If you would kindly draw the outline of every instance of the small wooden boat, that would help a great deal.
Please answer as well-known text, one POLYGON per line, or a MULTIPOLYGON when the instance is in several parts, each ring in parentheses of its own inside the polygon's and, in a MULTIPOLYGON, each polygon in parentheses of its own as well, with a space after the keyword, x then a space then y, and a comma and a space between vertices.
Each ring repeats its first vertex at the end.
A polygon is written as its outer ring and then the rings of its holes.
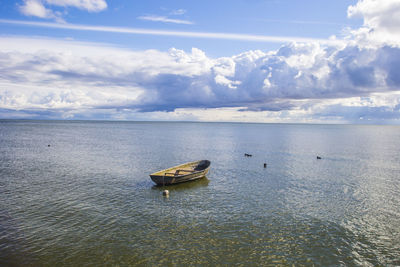
POLYGON ((210 166, 211 162, 208 160, 200 160, 198 161, 191 162, 176 166, 150 174, 151 179, 158 185, 170 185, 190 181, 202 178, 208 173, 210 166))

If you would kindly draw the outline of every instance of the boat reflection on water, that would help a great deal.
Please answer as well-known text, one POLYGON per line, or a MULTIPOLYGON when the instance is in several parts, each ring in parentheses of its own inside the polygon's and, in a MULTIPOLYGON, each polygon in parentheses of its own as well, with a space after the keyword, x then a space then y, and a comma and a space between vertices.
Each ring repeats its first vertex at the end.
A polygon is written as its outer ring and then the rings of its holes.
POLYGON ((176 184, 165 187, 161 185, 154 185, 153 184, 152 189, 162 191, 165 189, 167 189, 170 191, 181 191, 191 189, 208 186, 208 185, 210 181, 205 175, 204 177, 197 180, 187 182, 183 183, 176 184))

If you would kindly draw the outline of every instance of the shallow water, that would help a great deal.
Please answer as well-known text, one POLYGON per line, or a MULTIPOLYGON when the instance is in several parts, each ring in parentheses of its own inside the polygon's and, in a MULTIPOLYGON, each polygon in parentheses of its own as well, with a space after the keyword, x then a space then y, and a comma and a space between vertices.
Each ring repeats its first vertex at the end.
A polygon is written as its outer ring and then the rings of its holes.
POLYGON ((0 121, 0 266, 125 266, 140 265, 155 266, 195 264, 200 265, 292 265, 400 265, 400 126, 307 125, 267 124, 200 123, 15 121, 0 121), (163 188, 154 186, 148 175, 152 172, 185 162, 208 158, 212 163, 207 179, 169 187, 170 197, 166 198, 161 195, 163 188), (244 153, 251 153, 253 157, 244 157, 244 153), (269 165, 263 169, 264 161, 269 165))

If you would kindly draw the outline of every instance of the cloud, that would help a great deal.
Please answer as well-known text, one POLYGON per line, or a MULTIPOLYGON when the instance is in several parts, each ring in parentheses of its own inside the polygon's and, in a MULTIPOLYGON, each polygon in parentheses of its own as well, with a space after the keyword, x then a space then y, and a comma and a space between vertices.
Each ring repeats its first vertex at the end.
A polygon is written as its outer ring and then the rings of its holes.
MULTIPOLYGON (((8 37, 0 37, 0 116, 17 116, 59 118, 163 119, 246 121, 275 122, 319 122, 400 123, 400 43, 395 39, 377 39, 377 33, 396 36, 397 28, 379 20, 380 16, 393 12, 386 6, 369 14, 365 5, 376 2, 363 0, 349 9, 350 16, 364 16, 364 27, 349 32, 345 42, 321 42, 313 40, 298 42, 288 42, 275 51, 248 51, 229 57, 211 58, 197 48, 187 51, 172 48, 167 51, 148 50, 142 51, 133 51, 100 44, 83 43, 61 40, 8 37)), ((177 35, 182 32, 163 32, 134 29, 36 23, 36 26, 129 33, 177 35)), ((209 38, 217 38, 213 33, 183 33, 187 36, 209 38)), ((246 35, 219 34, 218 38, 231 38, 245 39, 246 35)), ((272 37, 253 36, 254 40, 267 39, 272 37)), ((388 1, 395 11, 397 5, 396 1, 388 1)))
POLYGON ((372 29, 378 30, 382 30, 393 33, 400 33, 400 2, 397 0, 387 0, 383 1, 375 0, 360 0, 357 4, 353 6, 349 6, 348 11, 349 17, 362 17, 364 20, 364 25, 372 29))
POLYGON ((132 28, 101 26, 80 25, 76 24, 39 22, 29 21, 12 20, 0 19, 0 23, 36 27, 73 30, 80 31, 108 32, 112 33, 129 34, 154 35, 157 36, 172 36, 190 38, 215 39, 226 40, 231 40, 251 42, 271 42, 275 43, 296 42, 316 42, 334 44, 342 44, 343 40, 310 38, 290 36, 279 36, 257 35, 246 34, 226 33, 202 32, 179 31, 159 30, 132 28))
POLYGON ((99 12, 104 10, 107 9, 107 4, 105 0, 44 0, 45 3, 49 5, 59 6, 64 7, 73 7, 90 12, 99 12))
POLYGON ((295 118, 299 121, 315 120, 348 121, 374 119, 373 112, 393 121, 398 118, 400 99, 400 48, 385 46, 377 48, 364 48, 349 44, 341 47, 309 43, 291 43, 284 45, 277 51, 250 51, 230 57, 210 58, 201 50, 194 48, 189 53, 178 49, 171 49, 165 52, 155 50, 133 51, 103 45, 60 40, 0 37, 0 110, 36 111, 51 111, 51 116, 70 116, 76 118, 89 111, 91 116, 108 114, 110 118, 123 114, 133 114, 137 117, 143 117, 142 112, 159 115, 166 111, 173 117, 178 113, 185 118, 207 118, 201 112, 212 114, 208 110, 221 111, 221 118, 230 113, 237 121, 241 114, 253 114, 246 119, 253 119, 257 112, 272 121, 278 118, 283 121, 295 118), (190 116, 184 110, 191 110, 194 115, 190 116))
POLYGON ((317 21, 299 20, 289 20, 271 19, 257 19, 257 21, 265 22, 270 23, 270 22, 274 23, 291 24, 307 24, 326 25, 333 25, 344 26, 347 24, 341 23, 332 22, 326 21, 317 21))
POLYGON ((359 42, 372 43, 376 42, 380 43, 384 42, 393 45, 399 45, 400 41, 400 2, 397 0, 387 0, 383 1, 375 0, 359 0, 356 5, 349 6, 347 13, 350 18, 355 17, 361 17, 364 21, 364 27, 353 32, 359 42))
POLYGON ((65 22, 62 17, 63 13, 59 11, 50 10, 50 6, 63 7, 63 8, 72 7, 76 8, 90 12, 99 12, 105 10, 107 7, 107 3, 103 0, 23 0, 23 3, 17 5, 20 12, 27 16, 32 16, 47 19, 53 19, 60 23, 64 23, 65 22))
POLYGON ((61 19, 61 14, 57 12, 53 12, 53 11, 45 7, 41 1, 39 0, 24 0, 24 4, 19 6, 18 7, 20 12, 25 15, 28 16, 33 16, 46 19, 54 19, 59 22, 63 22, 62 17, 61 19))
POLYGON ((146 16, 139 16, 138 19, 143 20, 158 22, 168 23, 183 24, 189 24, 187 25, 193 24, 193 22, 186 20, 177 19, 169 18, 164 16, 148 15, 146 16))
MULTIPOLYGON (((166 23, 183 24, 190 25, 194 24, 192 21, 174 18, 169 17, 172 16, 180 16, 184 15, 187 11, 184 9, 178 9, 174 10, 170 10, 168 13, 168 16, 154 15, 145 15, 137 17, 137 19, 148 21, 159 22, 166 23)), ((169 10, 165 8, 161 8, 165 11, 169 10)))
POLYGON ((170 13, 170 15, 176 15, 174 16, 184 15, 187 11, 184 9, 178 9, 176 10, 172 10, 170 13))

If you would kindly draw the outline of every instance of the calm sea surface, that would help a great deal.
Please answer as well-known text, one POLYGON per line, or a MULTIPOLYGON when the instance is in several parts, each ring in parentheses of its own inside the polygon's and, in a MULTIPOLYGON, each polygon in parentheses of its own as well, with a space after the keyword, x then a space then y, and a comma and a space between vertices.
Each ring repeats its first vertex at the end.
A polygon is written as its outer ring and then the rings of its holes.
POLYGON ((400 266, 400 127, 391 126, 306 125, 207 123, 91 122, 18 121, 0 121, 0 266, 113 266, 226 265, 261 266, 271 265, 376 266, 400 266), (155 187, 149 177, 150 172, 197 159, 209 159, 212 163, 207 179, 169 187, 170 198, 162 197, 162 187, 155 187), (243 157, 247 152, 253 157, 243 157), (269 165, 263 169, 264 161, 269 165))

